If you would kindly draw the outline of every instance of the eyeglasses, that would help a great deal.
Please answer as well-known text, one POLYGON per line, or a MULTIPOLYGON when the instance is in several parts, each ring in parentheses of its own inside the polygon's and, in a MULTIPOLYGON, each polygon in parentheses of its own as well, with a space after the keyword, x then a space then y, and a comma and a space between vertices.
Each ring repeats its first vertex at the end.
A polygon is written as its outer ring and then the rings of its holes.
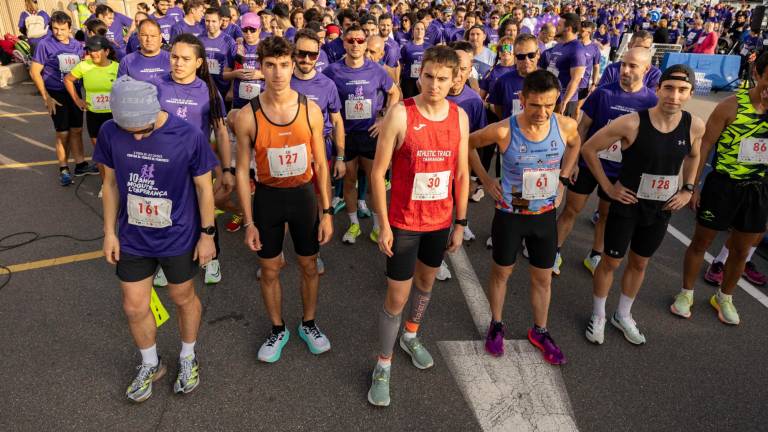
POLYGON ((354 44, 356 44, 361 45, 366 43, 366 39, 364 38, 354 38, 350 37, 345 39, 345 42, 351 45, 354 44))
POLYGON ((246 28, 242 28, 242 32, 245 33, 254 33, 258 31, 256 28, 250 27, 244 27, 246 28))
POLYGON ((300 50, 298 50, 295 55, 298 59, 304 58, 306 57, 311 61, 316 61, 319 55, 319 52, 300 50))
POLYGON ((532 60, 537 56, 538 52, 528 52, 530 53, 525 53, 515 54, 515 58, 520 61, 522 61, 526 59, 526 58, 532 60))
POLYGON ((146 135, 154 131, 155 127, 155 125, 153 122, 150 126, 144 129, 140 130, 128 130, 119 126, 118 127, 124 131, 131 134, 136 135, 146 135))
POLYGON ((511 53, 513 50, 513 45, 509 44, 503 44, 499 46, 499 52, 504 52, 511 53))

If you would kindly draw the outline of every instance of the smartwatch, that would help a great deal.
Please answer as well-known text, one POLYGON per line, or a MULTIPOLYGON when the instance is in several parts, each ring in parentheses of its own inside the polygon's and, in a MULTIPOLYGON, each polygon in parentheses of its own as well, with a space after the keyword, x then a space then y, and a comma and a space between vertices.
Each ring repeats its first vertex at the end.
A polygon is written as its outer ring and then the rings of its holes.
POLYGON ((228 172, 232 174, 233 175, 235 175, 235 169, 234 167, 231 167, 227 168, 223 168, 223 171, 224 173, 228 172))
POLYGON ((681 189, 683 191, 685 191, 693 193, 695 190, 695 186, 692 184, 684 184, 681 189))
POLYGON ((465 219, 455 219, 454 222, 455 225, 460 225, 464 227, 465 227, 468 225, 468 221, 465 217, 465 219))
POLYGON ((333 208, 331 207, 329 207, 322 210, 323 215, 324 214, 333 215, 333 208))
POLYGON ((216 232, 216 230, 215 226, 211 225, 213 226, 202 227, 200 228, 200 232, 204 234, 213 236, 216 232))
POLYGON ((559 179, 562 184, 566 186, 572 186, 572 183, 569 177, 561 176, 559 176, 559 179))

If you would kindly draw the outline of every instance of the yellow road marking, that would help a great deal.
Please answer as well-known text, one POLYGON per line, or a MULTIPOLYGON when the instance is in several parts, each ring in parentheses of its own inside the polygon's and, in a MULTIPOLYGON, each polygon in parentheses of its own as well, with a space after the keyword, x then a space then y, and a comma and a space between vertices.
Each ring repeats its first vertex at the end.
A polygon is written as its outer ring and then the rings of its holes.
MULTIPOLYGON (((51 165, 58 164, 58 160, 53 160, 49 161, 30 162, 24 163, 15 163, 0 165, 0 169, 14 169, 31 167, 36 166, 51 165)), ((88 156, 85 160, 92 160, 88 156)), ((70 159, 69 162, 74 162, 74 160, 70 159)))
POLYGON ((15 113, 6 113, 0 114, 0 118, 15 117, 37 116, 44 115, 49 115, 49 113, 40 111, 40 112, 15 113))
MULTIPOLYGON (((104 256, 102 250, 66 256, 29 262, 25 263, 7 266, 9 270, 13 273, 55 266, 100 258, 104 256)), ((0 275, 8 274, 5 269, 0 268, 0 275)))

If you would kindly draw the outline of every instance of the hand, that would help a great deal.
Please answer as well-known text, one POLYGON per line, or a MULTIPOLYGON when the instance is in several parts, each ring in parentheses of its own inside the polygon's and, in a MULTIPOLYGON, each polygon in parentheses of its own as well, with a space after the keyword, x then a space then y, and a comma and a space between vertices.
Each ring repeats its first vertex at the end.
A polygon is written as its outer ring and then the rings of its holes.
POLYGON ((56 114, 56 106, 62 106, 62 104, 57 101, 49 95, 44 96, 44 102, 49 113, 49 114, 54 115, 56 114))
POLYGON ((379 128, 383 118, 381 117, 380 116, 368 130, 372 138, 376 138, 378 136, 379 132, 379 128))
POLYGON ((77 98, 73 100, 77 107, 81 109, 82 111, 86 111, 87 107, 87 105, 81 98, 77 98))
POLYGON ((695 189, 688 203, 690 209, 694 211, 695 212, 697 211, 700 205, 701 194, 699 189, 695 189))
POLYGON ((684 190, 680 190, 673 197, 668 200, 663 208, 665 210, 676 211, 684 207, 688 204, 692 197, 692 193, 684 190))
POLYGON ((318 240, 320 245, 324 245, 329 242, 332 238, 333 234, 333 226, 332 219, 331 215, 326 214, 322 214, 321 219, 319 226, 318 233, 318 240))
POLYGON ((390 227, 381 225, 380 228, 378 244, 380 251, 389 257, 393 256, 392 248, 393 242, 393 234, 390 227))
POLYGON ((204 267, 216 256, 216 252, 215 245, 213 240, 213 236, 205 234, 201 234, 194 251, 193 256, 193 260, 197 260, 200 266, 200 267, 204 267))
POLYGON ((565 115, 566 105, 567 107, 567 102, 563 101, 564 102, 561 102, 559 109, 556 110, 556 113, 561 115, 565 115))
POLYGON ((496 201, 502 200, 502 190, 498 180, 489 176, 487 177, 481 177, 480 179, 486 192, 490 194, 492 198, 496 201))
POLYGON ((625 204, 633 204, 638 202, 635 192, 632 191, 624 187, 621 183, 617 181, 610 189, 610 191, 606 191, 610 198, 618 202, 625 204))
POLYGON ((333 178, 337 180, 342 178, 345 176, 346 170, 346 165, 344 161, 335 160, 334 164, 333 173, 333 178))
POLYGON ((119 261, 120 257, 120 246, 119 241, 115 234, 114 233, 105 235, 103 243, 103 252, 108 263, 114 265, 119 261))
POLYGON ((449 238, 449 242, 446 249, 449 253, 453 253, 457 251, 461 247, 463 240, 464 226, 460 225, 454 225, 453 230, 449 238))
POLYGON ((235 178, 233 174, 229 171, 225 171, 221 179, 221 186, 226 194, 230 194, 234 190, 235 186, 235 178))
POLYGON ((255 252, 261 250, 262 246, 260 239, 259 233, 255 226, 252 224, 246 227, 245 236, 245 243, 249 249, 255 252))

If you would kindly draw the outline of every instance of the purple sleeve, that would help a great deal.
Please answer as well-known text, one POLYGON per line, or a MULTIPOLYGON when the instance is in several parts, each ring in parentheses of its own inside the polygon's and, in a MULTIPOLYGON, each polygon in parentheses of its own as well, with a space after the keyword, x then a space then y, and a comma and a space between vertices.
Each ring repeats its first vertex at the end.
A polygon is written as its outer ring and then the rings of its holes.
POLYGON ((597 111, 599 104, 600 106, 599 96, 602 92, 600 91, 594 91, 587 97, 581 109, 593 122, 597 115, 597 111))
POLYGON ((339 94, 334 84, 329 87, 329 94, 328 111, 331 113, 337 113, 341 111, 341 104, 339 94))
POLYGON ((234 68, 235 59, 237 55, 237 45, 233 38, 230 38, 230 41, 226 61, 226 66, 230 68, 234 68))
POLYGON ((486 110, 484 104, 480 100, 476 108, 478 112, 477 119, 476 129, 474 130, 479 130, 485 127, 488 123, 486 110))
POLYGON ((124 57, 120 62, 118 68, 117 77, 120 77, 127 74, 128 73, 127 66, 126 58, 124 57))
POLYGON ((114 170, 114 164, 112 156, 111 141, 111 137, 114 136, 114 123, 110 120, 101 127, 99 131, 97 140, 99 145, 94 147, 93 157, 93 161, 100 163, 114 170))
POLYGON ((579 46, 574 50, 571 63, 570 68, 583 67, 587 67, 586 58, 586 52, 583 47, 579 46))
POLYGON ((385 45, 385 55, 384 60, 386 65, 392 68, 397 67, 399 59, 398 56, 398 52, 396 48, 390 45, 385 45))
POLYGON ((121 26, 125 28, 129 28, 133 25, 133 20, 127 16, 119 13, 115 12, 115 20, 119 21, 121 26))
POLYGON ((502 92, 503 86, 503 80, 503 76, 498 78, 495 82, 491 90, 493 91, 488 91, 487 100, 488 103, 494 105, 501 105, 502 92))
POLYGON ((195 177, 208 173, 219 164, 218 160, 207 140, 201 131, 195 128, 195 132, 190 137, 193 143, 193 152, 190 158, 189 164, 189 171, 192 176, 195 177))
POLYGON ((25 33, 26 31, 25 24, 25 20, 29 14, 28 13, 27 11, 22 11, 20 15, 18 26, 19 29, 21 33, 25 33))
POLYGON ((598 87, 609 84, 613 82, 617 81, 617 75, 616 68, 609 65, 605 70, 598 84, 598 87))
POLYGON ((393 80, 391 78, 387 72, 382 68, 379 68, 380 72, 379 73, 381 77, 381 82, 382 86, 381 87, 384 92, 389 92, 392 88, 394 84, 393 80))
POLYGON ((44 66, 46 62, 49 55, 47 39, 45 39, 39 43, 35 49, 33 54, 32 61, 40 64, 44 66))

